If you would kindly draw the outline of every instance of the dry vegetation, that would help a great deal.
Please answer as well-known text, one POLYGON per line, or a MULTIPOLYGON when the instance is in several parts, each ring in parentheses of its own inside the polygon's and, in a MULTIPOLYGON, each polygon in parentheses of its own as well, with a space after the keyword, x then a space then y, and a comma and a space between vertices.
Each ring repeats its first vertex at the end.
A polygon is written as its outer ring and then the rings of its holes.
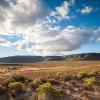
POLYGON ((70 62, 64 61, 53 61, 49 62, 45 61, 46 62, 42 62, 31 64, 25 64, 21 67, 15 68, 14 69, 2 66, 0 68, 0 100, 100 100, 100 62, 98 61, 68 61, 70 62))

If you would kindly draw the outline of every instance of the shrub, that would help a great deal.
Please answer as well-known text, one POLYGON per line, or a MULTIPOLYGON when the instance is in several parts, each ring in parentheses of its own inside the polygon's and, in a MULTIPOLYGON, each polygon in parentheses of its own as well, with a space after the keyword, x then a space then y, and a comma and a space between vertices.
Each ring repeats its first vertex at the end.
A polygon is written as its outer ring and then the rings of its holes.
POLYGON ((10 83, 15 82, 15 80, 13 79, 6 79, 3 83, 4 86, 5 84, 6 88, 9 84, 10 83))
POLYGON ((86 86, 89 86, 95 88, 96 85, 97 87, 97 83, 98 83, 95 77, 90 77, 92 78, 88 78, 84 79, 84 82, 86 86))
POLYGON ((0 80, 0 84, 4 83, 3 82, 3 80, 0 80))
POLYGON ((4 93, 5 91, 5 86, 4 88, 1 84, 0 87, 0 95, 4 93))
POLYGON ((36 79, 30 84, 30 88, 33 90, 36 90, 39 86, 43 84, 43 83, 40 79, 36 79))
POLYGON ((65 80, 66 81, 71 79, 72 75, 71 75, 67 73, 60 73, 59 78, 65 80))
POLYGON ((95 70, 93 70, 92 73, 93 74, 97 75, 98 73, 99 75, 99 71, 95 70))
POLYGON ((47 80, 43 77, 39 77, 38 79, 43 83, 47 82, 45 81, 47 80))
POLYGON ((53 88, 54 87, 50 84, 52 83, 44 83, 43 85, 39 85, 41 86, 36 90, 39 91, 41 93, 45 96, 46 100, 63 100, 62 97, 63 99, 63 95, 60 90, 53 88))
POLYGON ((33 84, 37 87, 39 87, 42 83, 43 82, 39 79, 35 79, 33 82, 33 84))
POLYGON ((23 89, 23 84, 20 82, 12 82, 14 83, 9 83, 8 88, 9 86, 9 91, 10 93, 13 97, 25 91, 23 89))
POLYGON ((13 88, 22 89, 23 88, 23 84, 20 82, 12 82, 14 83, 9 83, 8 87, 11 89, 13 88))
POLYGON ((83 78, 87 76, 87 73, 84 71, 80 71, 77 76, 80 78, 83 78))
POLYGON ((24 76, 17 75, 12 77, 14 78, 13 79, 16 81, 24 83, 26 79, 24 76))
POLYGON ((52 78, 48 78, 47 81, 49 83, 54 84, 52 85, 57 85, 61 83, 57 80, 52 78))

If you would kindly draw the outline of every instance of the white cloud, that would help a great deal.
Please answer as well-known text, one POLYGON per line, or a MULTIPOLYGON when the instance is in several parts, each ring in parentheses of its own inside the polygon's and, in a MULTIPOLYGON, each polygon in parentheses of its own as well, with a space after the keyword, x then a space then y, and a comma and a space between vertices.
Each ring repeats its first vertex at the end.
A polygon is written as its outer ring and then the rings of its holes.
MULTIPOLYGON (((58 7, 55 8, 55 11, 51 11, 50 14, 50 16, 45 16, 45 9, 47 10, 43 5, 41 1, 39 0, 15 0, 17 2, 12 2, 13 0, 7 0, 9 1, 3 0, 1 0, 0 3, 0 26, 0 34, 11 35, 15 35, 15 34, 19 36, 21 33, 21 37, 23 37, 14 42, 11 42, 5 39, 0 39, 0 46, 13 46, 20 50, 25 50, 29 52, 33 52, 33 54, 47 55, 59 54, 63 52, 70 51, 74 50, 78 48, 85 43, 89 42, 90 39, 95 37, 95 39, 97 39, 97 35, 99 39, 100 38, 98 34, 100 31, 99 29, 95 30, 95 32, 89 30, 85 28, 81 28, 73 26, 68 26, 63 29, 60 28, 60 26, 54 26, 53 28, 47 23, 57 23, 57 21, 59 21, 67 19, 67 20, 71 18, 73 16, 69 16, 70 7, 75 4, 75 1, 74 0, 70 0, 70 2, 64 1, 62 5, 58 7), (46 24, 45 18, 46 17, 47 22, 46 24), (53 17, 53 19, 50 18, 53 17)), ((85 9, 83 9, 83 13, 89 13, 89 7, 85 7, 85 9)))
POLYGON ((41 55, 56 54, 60 54, 62 52, 74 50, 78 48, 83 44, 89 41, 90 37, 92 37, 92 35, 91 31, 88 30, 83 28, 83 29, 76 27, 72 26, 68 26, 62 30, 58 27, 53 28, 49 28, 41 24, 38 24, 38 23, 32 27, 27 31, 31 34, 26 34, 25 38, 19 42, 18 46, 21 50, 22 49, 33 52, 35 55, 36 53, 41 55))
POLYGON ((6 0, 1 0, 0 3, 1 3, 0 6, 0 35, 3 31, 3 33, 25 33, 26 30, 31 26, 35 24, 35 23, 43 18, 48 10, 47 8, 44 9, 41 1, 39 0, 16 0, 16 3, 11 2, 13 1, 7 0, 10 2, 6 2, 6 0), (4 6, 7 5, 8 5, 8 7, 4 6))
POLYGON ((58 7, 56 7, 56 10, 59 15, 63 18, 66 18, 67 14, 68 16, 69 10, 69 3, 65 1, 62 6, 58 7))
POLYGON ((82 14, 87 14, 92 12, 93 10, 93 8, 89 6, 85 6, 81 11, 82 14))
POLYGON ((0 46, 6 47, 10 47, 11 46, 11 42, 3 38, 0 38, 0 46))
POLYGON ((47 19, 46 20, 45 23, 49 25, 52 24, 58 23, 63 20, 69 20, 76 17, 77 16, 69 15, 69 11, 70 12, 72 6, 75 4, 75 0, 68 0, 70 1, 65 1, 59 6, 54 9, 56 10, 51 11, 49 16, 45 18, 47 19))

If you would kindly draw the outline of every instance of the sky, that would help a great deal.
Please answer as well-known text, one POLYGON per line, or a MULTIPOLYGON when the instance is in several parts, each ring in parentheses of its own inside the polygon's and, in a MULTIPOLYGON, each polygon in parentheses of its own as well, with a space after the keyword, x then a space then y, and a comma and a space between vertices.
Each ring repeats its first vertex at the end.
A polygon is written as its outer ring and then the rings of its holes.
POLYGON ((12 56, 17 55, 39 55, 43 56, 52 55, 66 55, 71 54, 84 53, 93 52, 100 53, 100 0, 0 0, 0 57, 12 56))

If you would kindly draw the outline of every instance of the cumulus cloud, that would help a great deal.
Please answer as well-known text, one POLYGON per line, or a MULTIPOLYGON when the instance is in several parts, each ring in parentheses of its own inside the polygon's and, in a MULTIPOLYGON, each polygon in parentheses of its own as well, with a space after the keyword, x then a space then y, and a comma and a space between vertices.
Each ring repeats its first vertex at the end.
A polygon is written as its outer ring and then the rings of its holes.
POLYGON ((45 16, 47 9, 45 10, 43 7, 43 5, 40 0, 16 0, 16 3, 12 2, 12 0, 1 0, 0 3, 1 3, 0 6, 0 27, 1 31, 0 33, 2 33, 2 30, 6 32, 4 33, 25 33, 25 30, 29 28, 29 27, 33 25, 38 21, 40 20, 45 16), (6 6, 7 4, 9 7, 8 9, 6 6))
POLYGON ((36 48, 38 52, 39 50, 41 55, 41 53, 43 54, 48 53, 46 54, 50 53, 52 54, 66 51, 70 51, 76 49, 82 45, 83 44, 87 42, 91 36, 91 33, 88 31, 87 30, 78 28, 73 26, 69 26, 62 30, 49 30, 49 33, 54 34, 56 33, 56 35, 51 37, 51 39, 48 33, 48 37, 49 37, 48 39, 44 39, 44 37, 38 38, 39 39, 38 42, 40 39, 40 43, 37 43, 37 47, 36 48))
POLYGON ((92 12, 93 10, 93 8, 89 6, 85 6, 81 11, 82 14, 87 14, 92 12))
POLYGON ((19 43, 19 48, 22 49, 29 51, 29 50, 34 53, 37 54, 43 55, 54 54, 60 54, 62 52, 74 50, 80 47, 82 44, 87 43, 92 36, 93 35, 92 31, 89 30, 84 28, 80 28, 73 26, 68 26, 61 30, 61 29, 57 27, 58 28, 49 28, 45 26, 40 24, 36 24, 36 25, 33 26, 35 27, 30 28, 29 33, 31 34, 27 34, 23 40, 19 42, 20 44, 19 43))

